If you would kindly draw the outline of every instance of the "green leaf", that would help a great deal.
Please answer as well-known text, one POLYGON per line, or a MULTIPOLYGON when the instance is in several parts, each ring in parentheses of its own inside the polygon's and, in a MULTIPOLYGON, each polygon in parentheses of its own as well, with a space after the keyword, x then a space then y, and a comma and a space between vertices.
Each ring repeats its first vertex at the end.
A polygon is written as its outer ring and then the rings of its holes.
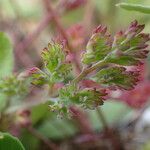
POLYGON ((45 136, 52 139, 58 139, 58 140, 66 138, 71 137, 77 133, 77 129, 78 130, 74 123, 70 120, 62 118, 61 119, 54 115, 53 117, 49 118, 49 119, 44 121, 38 128, 39 131, 45 136))
POLYGON ((86 109, 94 109, 99 106, 102 105, 103 105, 104 96, 106 96, 106 95, 105 91, 93 89, 88 88, 84 88, 86 89, 81 90, 77 93, 78 97, 79 100, 82 107, 86 109))
POLYGON ((118 3, 116 6, 120 7, 126 10, 132 11, 136 11, 147 14, 150 14, 150 7, 148 6, 141 5, 137 4, 125 3, 118 3))
POLYGON ((135 19, 130 25, 124 32, 121 31, 117 33, 114 37, 115 38, 110 38, 110 37, 106 32, 106 27, 101 26, 101 25, 96 28, 94 32, 87 45, 86 50, 82 58, 82 62, 86 64, 92 64, 103 60, 108 63, 113 63, 126 66, 136 65, 140 63, 141 63, 142 60, 146 58, 149 51, 146 49, 148 46, 147 42, 150 40, 150 36, 149 34, 141 33, 145 26, 143 25, 139 25, 137 21, 135 19))
POLYGON ((7 103, 9 103, 9 107, 10 106, 14 103, 20 102, 19 101, 24 99, 27 95, 29 91, 30 83, 30 78, 21 78, 18 76, 14 75, 10 75, 10 76, 6 78, 0 79, 0 111, 2 111, 8 107, 7 103))
POLYGON ((30 150, 38 150, 40 146, 41 142, 40 144, 41 141, 38 139, 36 139, 38 138, 32 135, 31 136, 31 132, 30 134, 29 132, 25 130, 25 131, 22 132, 20 139, 25 148, 25 149, 30 150))
MULTIPOLYGON (((0 32, 0 78, 2 78, 6 76, 10 76, 8 75, 12 74, 12 72, 14 64, 13 55, 12 46, 8 38, 4 33, 0 32)), ((5 95, 1 93, 0 98, 0 112, 5 106, 6 101, 6 97, 5 95)))
POLYGON ((31 114, 31 119, 33 124, 35 124, 46 118, 46 117, 51 115, 51 111, 50 113, 48 106, 50 104, 49 100, 48 102, 39 104, 39 105, 32 107, 31 114))
POLYGON ((94 32, 94 33, 90 39, 88 43, 86 48, 86 52, 84 54, 82 58, 82 62, 85 64, 90 64, 101 60, 105 58, 107 54, 111 51, 111 46, 109 42, 110 42, 110 37, 107 33, 106 35, 106 27, 104 26, 105 27, 101 26, 98 26, 94 32))
POLYGON ((63 64, 63 62, 57 69, 56 71, 51 74, 51 80, 55 82, 63 82, 68 76, 72 68, 71 65, 72 64, 66 63, 63 64))
POLYGON ((76 91, 77 91, 77 87, 73 84, 69 84, 71 85, 68 85, 59 90, 59 98, 57 98, 54 100, 49 101, 52 103, 49 105, 50 111, 54 112, 58 112, 57 113, 59 117, 64 117, 62 116, 68 115, 69 117, 69 109, 66 107, 70 107, 69 106, 73 104, 71 103, 78 104, 79 102, 79 101, 76 91))
POLYGON ((65 55, 63 51, 62 45, 61 45, 57 43, 49 43, 48 46, 48 48, 46 48, 42 51, 41 55, 43 60, 46 67, 50 72, 54 72, 59 65, 64 61, 65 61, 65 55))
POLYGON ((11 97, 15 96, 16 97, 21 96, 21 97, 25 96, 28 92, 29 84, 29 82, 30 84, 29 79, 20 79, 16 76, 15 75, 11 75, 10 77, 0 80, 0 93, 4 93, 6 95, 11 97))
POLYGON ((150 35, 145 33, 141 33, 145 26, 143 25, 138 25, 138 23, 137 21, 133 21, 125 32, 119 31, 114 37, 113 43, 112 46, 112 52, 109 53, 105 59, 108 63, 112 63, 121 65, 126 66, 136 65, 141 63, 143 59, 145 59, 146 58, 149 51, 147 48, 148 46, 148 44, 147 44, 150 39, 150 35))
POLYGON ((105 68, 99 71, 93 78, 93 80, 99 83, 107 86, 110 87, 117 88, 115 87, 121 88, 127 90, 131 90, 133 88, 137 81, 137 78, 136 78, 138 74, 136 74, 130 71, 131 72, 127 71, 124 67, 119 67, 115 66, 117 67, 111 67, 105 68))
POLYGON ((60 108, 61 109, 65 107, 65 108, 72 105, 73 104, 79 105, 84 108, 87 109, 93 109, 103 104, 103 100, 106 98, 103 96, 106 96, 105 90, 99 89, 94 89, 90 88, 80 89, 75 86, 77 85, 72 85, 67 86, 60 90, 59 95, 59 99, 58 104, 52 105, 51 108, 53 108, 53 106, 56 110, 60 108), (61 108, 59 104, 61 104, 62 108, 61 108))
POLYGON ((111 55, 110 54, 108 58, 107 56, 107 62, 121 65, 125 66, 129 66, 138 64, 139 62, 139 60, 134 58, 133 56, 128 55, 116 56, 115 52, 114 54, 113 52, 111 55))
POLYGON ((7 133, 0 133, 0 149, 3 150, 25 150, 22 144, 18 139, 19 138, 14 137, 11 135, 7 133))
POLYGON ((72 84, 70 85, 68 85, 59 90, 59 97, 61 102, 65 105, 66 105, 66 106, 71 104, 72 102, 77 103, 79 102, 78 96, 77 98, 76 95, 78 88, 77 89, 76 85, 72 84))
POLYGON ((0 112, 3 110, 6 104, 6 100, 7 98, 5 94, 0 93, 0 112))
POLYGON ((57 82, 61 82, 65 80, 68 76, 70 74, 72 67, 71 69, 71 64, 65 60, 66 58, 66 56, 64 52, 63 46, 61 44, 53 42, 48 44, 48 48, 46 48, 43 50, 41 55, 45 65, 45 69, 47 70, 47 74, 49 74, 49 80, 53 83, 57 82))
POLYGON ((10 75, 12 72, 14 64, 13 57, 12 45, 11 44, 8 38, 4 33, 0 32, 0 78, 10 75))
MULTIPOLYGON (((8 38, 4 33, 0 32, 0 69, 1 67, 0 72, 0 78, 2 78, 6 76, 10 76, 8 75, 12 74, 12 72, 14 64, 13 55, 12 46, 8 38)), ((1 93, 0 100, 0 112, 5 106, 6 101, 6 97, 5 95, 1 93)))
POLYGON ((49 81, 49 76, 48 75, 38 68, 36 67, 34 67, 29 70, 29 75, 30 75, 32 79, 31 78, 32 81, 31 82, 32 84, 40 86, 46 84, 47 83, 48 85, 49 81))

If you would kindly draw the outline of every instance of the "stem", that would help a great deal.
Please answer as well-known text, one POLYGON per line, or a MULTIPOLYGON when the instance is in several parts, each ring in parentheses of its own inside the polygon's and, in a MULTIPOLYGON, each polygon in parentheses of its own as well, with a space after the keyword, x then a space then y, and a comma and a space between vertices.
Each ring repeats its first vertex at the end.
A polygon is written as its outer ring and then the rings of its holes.
POLYGON ((47 5, 47 9, 52 16, 53 21, 55 24, 61 35, 66 41, 66 45, 68 50, 75 55, 73 61, 74 64, 78 73, 82 72, 81 71, 80 63, 79 63, 77 59, 76 54, 77 53, 73 52, 74 48, 73 46, 69 41, 68 35, 67 34, 64 28, 63 29, 63 25, 62 25, 60 20, 57 14, 57 13, 53 8, 50 0, 42 0, 46 3, 44 4, 47 5))
POLYGON ((113 149, 114 150, 124 150, 124 148, 120 138, 119 135, 116 135, 116 131, 113 131, 113 129, 109 128, 108 124, 104 115, 101 109, 100 108, 98 109, 99 108, 96 109, 99 119, 103 125, 104 129, 105 129, 105 133, 106 137, 110 139, 113 149))
POLYGON ((46 144, 49 149, 52 150, 59 150, 59 148, 55 145, 57 144, 55 144, 51 141, 38 132, 31 126, 30 126, 26 128, 30 133, 39 139, 45 144, 46 144))
POLYGON ((29 46, 40 34, 44 29, 45 28, 47 27, 51 19, 51 15, 49 13, 39 24, 35 30, 27 35, 20 43, 19 42, 15 48, 15 52, 17 57, 22 64, 26 67, 34 66, 33 62, 31 62, 30 58, 26 52, 25 51, 29 46), (22 57, 23 56, 25 57, 22 57))
POLYGON ((100 61, 98 62, 92 66, 88 68, 88 67, 83 69, 81 73, 80 73, 78 77, 75 78, 72 82, 72 83, 77 84, 79 82, 90 73, 97 69, 106 65, 106 62, 104 61, 100 61))
POLYGON ((97 108, 96 111, 98 115, 99 119, 103 125, 104 128, 108 130, 108 128, 109 128, 105 117, 101 109, 99 108, 97 108))
MULTIPOLYGON (((26 52, 27 49, 28 51, 28 48, 31 44, 40 34, 44 29, 48 26, 52 19, 52 15, 51 13, 47 13, 46 15, 40 22, 37 26, 35 30, 27 35, 27 36, 14 47, 16 56, 18 60, 22 63, 23 66, 24 64, 24 67, 29 67, 34 66, 34 64, 31 59, 26 52), (25 57, 22 57, 23 56, 25 57)), ((58 7, 56 9, 58 10, 62 9, 58 7)))
POLYGON ((88 118, 86 114, 87 113, 85 113, 81 110, 78 108, 74 106, 70 106, 69 109, 69 110, 71 113, 74 120, 74 122, 75 120, 77 124, 80 129, 80 131, 84 134, 93 134, 93 131, 90 123, 89 122, 88 118))

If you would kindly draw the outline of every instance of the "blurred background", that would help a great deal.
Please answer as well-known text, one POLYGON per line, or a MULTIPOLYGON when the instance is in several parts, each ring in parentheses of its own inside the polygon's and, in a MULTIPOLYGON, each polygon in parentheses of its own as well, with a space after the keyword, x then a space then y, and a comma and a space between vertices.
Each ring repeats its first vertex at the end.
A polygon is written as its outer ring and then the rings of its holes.
MULTIPOLYGON (((125 2, 146 5, 150 5, 150 0, 78 0, 77 4, 74 0, 49 0, 51 4, 52 10, 49 7, 49 3, 45 0, 0 0, 0 31, 5 32, 10 40, 13 48, 13 52, 0 52, 0 78, 13 74, 11 71, 13 67, 13 73, 19 73, 35 66, 42 68, 42 64, 40 56, 41 51, 51 40, 56 38, 61 34, 57 26, 57 21, 52 17, 52 13, 56 16, 64 30, 67 34, 74 48, 74 51, 80 51, 84 50, 87 42, 91 35, 94 28, 100 24, 106 25, 111 34, 113 34, 122 29, 124 29, 128 26, 130 22, 136 19, 141 23, 146 25, 144 31, 149 33, 150 29, 150 15, 132 11, 127 11, 115 6, 118 2, 125 2)), ((20 112, 20 105, 22 109, 26 109, 31 111, 30 122, 31 120, 33 129, 27 129, 17 124, 17 119, 12 121, 10 118, 2 121, 0 129, 3 131, 8 131, 19 137, 19 138, 27 150, 45 150, 49 149, 34 132, 35 130, 45 138, 51 140, 57 145, 61 145, 61 148, 65 150, 80 149, 92 149, 89 143, 93 140, 94 137, 84 136, 84 128, 87 128, 97 133, 101 133, 103 128, 98 115, 95 111, 86 111, 83 115, 84 120, 79 117, 74 117, 74 119, 62 118, 63 119, 57 118, 55 113, 49 111, 48 104, 49 102, 44 103, 43 97, 44 93, 38 92, 42 90, 33 86, 30 95, 22 100, 18 100, 14 102, 8 112, 20 112)), ((107 121, 110 125, 112 127, 116 128, 121 131, 121 134, 126 144, 126 149, 133 150, 150 150, 150 145, 149 141, 150 137, 150 120, 150 111, 147 106, 147 102, 150 94, 150 84, 146 85, 142 82, 141 85, 137 91, 128 96, 125 100, 110 100, 106 101, 102 108, 107 121), (138 122, 133 129, 132 123, 138 120, 138 122), (136 94, 143 89, 143 93, 140 96, 136 94), (146 94, 146 99, 142 99, 146 94), (127 102, 130 98, 132 102, 127 102), (138 99, 137 102, 132 99, 138 99)), ((150 76, 149 62, 150 58, 148 58, 145 66, 144 67, 144 77, 148 80, 150 76)), ((97 143, 94 140, 95 149, 105 149, 101 148, 101 141, 97 143)), ((0 105, 3 106, 3 102, 0 98, 0 105)), ((108 143, 106 139, 106 146, 108 143)))

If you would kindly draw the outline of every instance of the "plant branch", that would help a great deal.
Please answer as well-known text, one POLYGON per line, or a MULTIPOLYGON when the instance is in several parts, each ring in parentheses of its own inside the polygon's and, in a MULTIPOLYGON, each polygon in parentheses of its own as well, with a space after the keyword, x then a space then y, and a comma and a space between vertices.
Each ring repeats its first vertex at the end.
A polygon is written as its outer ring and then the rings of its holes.
POLYGON ((25 67, 30 67, 30 66, 34 64, 28 59, 27 60, 27 56, 30 57, 25 53, 25 49, 27 49, 30 44, 37 38, 35 37, 38 37, 42 30, 47 26, 51 19, 51 15, 49 13, 39 24, 35 30, 31 33, 22 41, 15 47, 15 51, 16 55, 18 58, 22 63, 25 67), (26 57, 22 57, 22 56, 26 56, 26 57))
POLYGON ((65 39, 67 48, 69 51, 75 55, 73 61, 74 64, 78 73, 82 72, 81 71, 80 63, 79 63, 77 59, 76 54, 77 53, 73 52, 74 48, 73 46, 69 41, 68 35, 67 34, 61 23, 56 11, 53 9, 52 5, 50 0, 44 0, 47 10, 49 10, 49 12, 52 16, 53 22, 54 22, 62 37, 65 39))
MULTIPOLYGON (((27 36, 14 47, 16 56, 20 62, 25 66, 23 67, 30 67, 34 65, 32 61, 28 55, 25 51, 30 45, 40 34, 48 25, 51 20, 52 20, 52 16, 51 13, 47 13, 45 17, 42 20, 37 26, 35 30, 27 35, 27 36)), ((55 8, 58 9, 59 11, 59 8, 55 8)))
POLYGON ((86 113, 85 113, 81 110, 78 108, 74 106, 70 106, 69 109, 72 115, 73 119, 77 122, 80 129, 82 133, 87 134, 93 134, 93 132, 92 128, 90 124, 87 116, 86 113))
POLYGON ((97 108, 96 111, 100 121, 102 124, 104 128, 104 132, 107 138, 108 137, 109 138, 113 147, 113 150, 124 150, 124 148, 119 135, 117 131, 118 130, 114 130, 110 128, 109 127, 105 117, 101 109, 99 108, 97 108))
POLYGON ((108 124, 104 115, 101 109, 99 108, 97 108, 96 111, 98 115, 99 119, 101 122, 104 128, 108 130, 109 126, 108 128, 108 124))
POLYGON ((72 82, 72 83, 77 84, 79 82, 90 73, 97 69, 106 65, 106 62, 104 61, 100 61, 96 63, 90 67, 84 68, 82 71, 79 75, 79 76, 76 77, 72 82))

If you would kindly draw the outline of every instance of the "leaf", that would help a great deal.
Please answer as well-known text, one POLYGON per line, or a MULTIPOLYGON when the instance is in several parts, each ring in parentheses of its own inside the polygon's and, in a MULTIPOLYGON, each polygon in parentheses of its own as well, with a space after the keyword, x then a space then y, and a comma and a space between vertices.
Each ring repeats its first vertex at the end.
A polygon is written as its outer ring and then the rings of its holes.
POLYGON ((13 57, 12 45, 11 44, 8 38, 4 33, 0 32, 0 78, 10 75, 12 72, 14 64, 13 57))
POLYGON ((67 119, 61 118, 62 119, 56 118, 58 117, 54 115, 53 117, 49 118, 49 119, 44 121, 38 128, 39 131, 45 136, 52 139, 58 140, 74 136, 77 132, 78 130, 77 128, 72 121, 67 119), (47 132, 48 131, 50 132, 47 132))
MULTIPOLYGON (((12 46, 8 38, 4 33, 0 32, 0 79, 6 76, 10 76, 8 75, 12 74, 12 72, 14 64, 13 55, 12 46)), ((5 95, 1 93, 0 96, 0 112, 5 106, 6 101, 6 97, 5 95)))
POLYGON ((122 89, 129 90, 133 89, 133 87, 137 84, 135 83, 139 80, 137 79, 138 73, 136 74, 130 71, 126 71, 126 68, 122 67, 117 67, 117 66, 115 67, 111 67, 105 68, 99 71, 93 78, 93 80, 101 84, 106 85, 106 86, 115 88, 117 87, 122 89))
POLYGON ((49 79, 48 75, 43 72, 43 71, 36 67, 34 67, 30 69, 27 74, 29 74, 30 77, 31 75, 32 80, 31 78, 32 81, 30 82, 34 85, 38 85, 39 86, 43 85, 47 83, 48 85, 49 79))
POLYGON ((71 70, 72 69, 71 64, 67 63, 62 63, 57 69, 55 72, 54 71, 52 75, 51 73, 51 80, 55 82, 63 82, 68 76, 71 70))
POLYGON ((25 96, 28 92, 29 84, 29 80, 27 79, 20 79, 16 76, 14 75, 12 75, 7 78, 0 80, 0 93, 2 93, 6 95, 7 96, 13 97, 14 96, 21 96, 21 97, 25 96))
POLYGON ((6 99, 7 99, 6 95, 1 93, 0 96, 0 112, 3 110, 6 104, 6 99))
POLYGON ((61 45, 57 43, 49 43, 48 46, 48 48, 44 48, 44 49, 41 54, 43 60, 45 65, 50 72, 56 71, 55 70, 65 59, 65 54, 63 52, 62 45, 61 45))
POLYGON ((35 137, 36 136, 30 135, 32 134, 27 131, 23 131, 20 138, 23 145, 24 145, 25 149, 30 150, 38 150, 39 146, 40 148, 40 143, 41 141, 35 137))
POLYGON ((69 105, 73 102, 74 103, 78 103, 79 101, 77 96, 76 98, 76 94, 78 89, 76 86, 77 85, 72 84, 70 85, 68 85, 59 90, 59 97, 61 102, 65 105, 69 105))
POLYGON ((150 40, 150 35, 148 34, 142 33, 142 29, 143 30, 145 26, 143 25, 139 25, 137 21, 133 21, 127 29, 123 32, 121 31, 117 33, 114 37, 115 38, 110 38, 110 36, 106 33, 107 29, 107 28, 100 25, 95 30, 87 45, 86 50, 87 51, 83 54, 82 61, 85 64, 91 64, 95 63, 99 61, 104 61, 107 63, 112 63, 127 66, 136 65, 142 62, 142 60, 146 58, 149 51, 146 49, 148 46, 147 42, 150 40))
POLYGON ((50 111, 55 112, 57 112, 58 116, 58 117, 62 117, 66 115, 70 116, 69 115, 69 109, 66 107, 70 107, 69 106, 73 104, 71 103, 78 104, 79 102, 79 100, 76 93, 77 89, 77 87, 73 84, 69 84, 71 85, 68 85, 64 87, 59 90, 59 98, 57 98, 54 100, 49 101, 52 103, 49 105, 50 111))
POLYGON ((103 105, 104 96, 105 96, 107 95, 104 90, 98 90, 90 88, 86 88, 82 90, 81 90, 77 93, 79 101, 80 101, 80 104, 83 108, 88 109, 94 109, 99 106, 102 105, 103 105))
POLYGON ((104 27, 100 25, 100 26, 97 27, 89 41, 86 48, 86 52, 84 54, 82 58, 82 62, 86 64, 88 64, 99 61, 105 58, 107 54, 111 51, 110 38, 110 36, 106 33, 107 29, 104 25, 104 27))
POLYGON ((53 42, 48 44, 48 48, 46 48, 43 50, 41 55, 45 65, 45 69, 46 69, 49 75, 49 80, 53 83, 57 82, 61 82, 65 80, 70 73, 72 68, 71 69, 71 65, 70 63, 66 61, 66 56, 64 52, 63 45, 62 45, 58 43, 53 42))
POLYGON ((105 97, 107 94, 104 89, 94 89, 90 88, 80 89, 75 86, 77 85, 72 84, 63 88, 59 91, 59 100, 52 105, 50 105, 50 108, 51 110, 59 112, 60 114, 63 113, 65 114, 69 113, 67 107, 71 106, 72 104, 81 106, 82 107, 86 109, 93 109, 103 104, 103 99, 104 101, 105 97))
POLYGON ((150 36, 149 34, 141 33, 144 28, 144 25, 138 25, 138 23, 137 21, 133 21, 130 25, 128 29, 124 32, 121 31, 117 33, 114 37, 114 39, 112 47, 112 52, 109 53, 105 59, 108 63, 112 63, 126 66, 137 65, 141 63, 143 59, 145 59, 146 58, 149 51, 147 48, 148 46, 147 42, 150 40, 150 36))
POLYGON ((0 133, 0 149, 3 150, 25 150, 22 144, 18 139, 19 138, 14 137, 11 135, 7 133, 0 133))
POLYGON ((141 5, 137 4, 125 3, 119 3, 115 6, 117 6, 126 10, 132 11, 136 11, 147 14, 150 14, 150 7, 148 6, 141 5))
POLYGON ((51 111, 50 113, 48 106, 50 103, 51 102, 45 102, 47 103, 42 103, 36 106, 32 107, 31 114, 31 119, 33 124, 35 124, 46 118, 48 118, 46 117, 51 115, 51 111))
POLYGON ((0 111, 2 111, 8 107, 7 103, 9 103, 9 107, 10 106, 14 103, 15 103, 19 102, 16 100, 20 100, 19 101, 23 99, 24 99, 25 95, 26 97, 29 91, 30 81, 30 79, 28 78, 24 78, 24 79, 19 77, 19 76, 14 75, 10 75, 10 76, 6 78, 0 79, 0 111))

